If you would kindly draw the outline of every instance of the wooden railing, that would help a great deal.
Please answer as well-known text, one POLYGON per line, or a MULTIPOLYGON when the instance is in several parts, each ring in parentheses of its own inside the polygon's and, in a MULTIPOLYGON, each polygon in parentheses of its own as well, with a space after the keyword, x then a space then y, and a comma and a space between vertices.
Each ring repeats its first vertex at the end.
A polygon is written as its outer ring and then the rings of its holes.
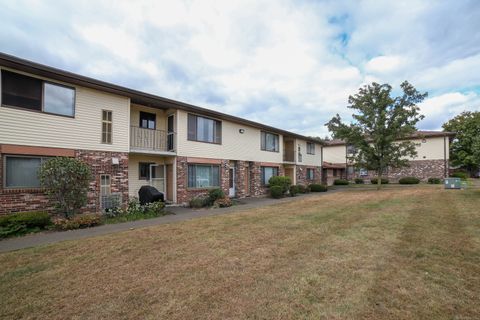
POLYGON ((292 149, 286 149, 285 147, 283 157, 283 161, 288 162, 295 162, 295 157, 294 150, 292 149))
POLYGON ((130 144, 131 148, 147 150, 160 151, 175 151, 174 140, 174 133, 168 133, 163 130, 157 130, 151 129, 141 128, 137 126, 131 126, 130 137, 130 144))

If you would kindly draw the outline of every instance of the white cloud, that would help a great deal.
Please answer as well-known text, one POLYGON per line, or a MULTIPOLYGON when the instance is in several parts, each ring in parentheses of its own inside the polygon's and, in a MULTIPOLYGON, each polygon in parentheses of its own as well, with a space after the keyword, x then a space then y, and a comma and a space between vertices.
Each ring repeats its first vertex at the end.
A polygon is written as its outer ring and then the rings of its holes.
POLYGON ((404 62, 404 58, 397 56, 380 56, 373 58, 367 62, 365 68, 367 72, 376 73, 387 73, 397 71, 403 66, 404 62))

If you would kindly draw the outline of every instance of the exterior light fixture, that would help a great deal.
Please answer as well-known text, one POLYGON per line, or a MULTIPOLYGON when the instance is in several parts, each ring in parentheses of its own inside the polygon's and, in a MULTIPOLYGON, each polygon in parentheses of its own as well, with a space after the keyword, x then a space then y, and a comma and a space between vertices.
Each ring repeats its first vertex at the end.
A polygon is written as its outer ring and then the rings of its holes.
POLYGON ((243 129, 239 129, 239 133, 242 134, 245 132, 245 129, 241 128, 243 129))

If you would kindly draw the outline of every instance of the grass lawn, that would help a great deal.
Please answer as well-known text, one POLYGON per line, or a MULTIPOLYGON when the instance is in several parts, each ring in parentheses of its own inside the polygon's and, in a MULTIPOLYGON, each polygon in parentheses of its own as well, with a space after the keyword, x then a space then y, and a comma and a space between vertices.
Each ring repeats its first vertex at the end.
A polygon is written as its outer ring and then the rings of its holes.
POLYGON ((380 191, 352 189, 344 192, 300 199, 293 202, 228 215, 204 218, 25 250, 0 255, 0 318, 91 319, 234 319, 242 318, 265 319, 480 319, 480 190, 446 191, 440 186, 419 186, 412 188, 391 188, 380 191))

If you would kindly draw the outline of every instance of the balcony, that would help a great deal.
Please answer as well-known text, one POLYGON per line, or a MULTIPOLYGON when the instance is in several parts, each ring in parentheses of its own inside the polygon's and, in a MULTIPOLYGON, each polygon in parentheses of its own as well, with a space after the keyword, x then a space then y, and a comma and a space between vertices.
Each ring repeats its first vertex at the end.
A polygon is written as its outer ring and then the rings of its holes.
POLYGON ((133 152, 147 153, 162 154, 175 154, 175 138, 174 140, 175 132, 167 132, 163 130, 158 130, 143 128, 136 126, 130 126, 130 150, 133 152))
POLYGON ((295 162, 295 154, 293 148, 292 150, 284 149, 283 160, 285 162, 295 162))

